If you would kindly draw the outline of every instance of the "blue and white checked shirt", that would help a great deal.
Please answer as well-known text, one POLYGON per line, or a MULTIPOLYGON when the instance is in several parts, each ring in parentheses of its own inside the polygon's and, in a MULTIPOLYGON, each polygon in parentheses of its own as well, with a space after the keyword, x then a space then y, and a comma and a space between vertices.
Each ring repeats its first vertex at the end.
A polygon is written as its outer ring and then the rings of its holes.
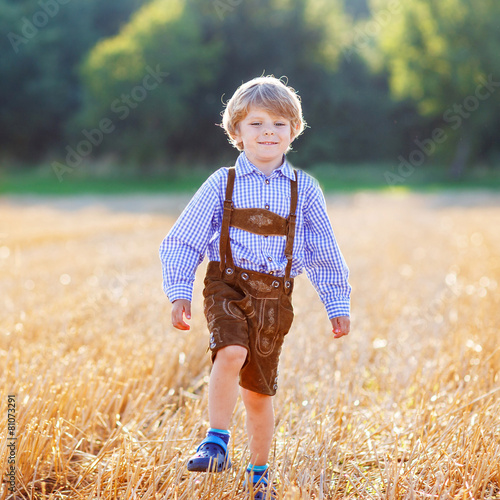
MULTIPOLYGON (((349 271, 336 241, 326 210, 325 199, 317 181, 303 171, 297 170, 298 197, 296 228, 293 252, 292 278, 305 270, 326 308, 328 317, 349 316, 351 287, 348 282, 349 271)), ((163 269, 163 288, 171 302, 180 299, 192 300, 192 292, 196 269, 207 253, 210 261, 220 261, 219 240, 228 172, 228 168, 221 168, 212 174, 198 190, 163 241, 160 247, 160 257, 163 269)), ((286 160, 267 177, 247 159, 245 153, 241 153, 237 160, 233 199, 235 208, 259 208, 268 209, 285 218, 289 215, 291 193, 290 179, 294 179, 293 170, 286 160)), ((287 260, 284 253, 286 236, 266 236, 258 235, 230 226, 230 237, 232 253, 235 266, 251 270, 284 277, 287 260)))

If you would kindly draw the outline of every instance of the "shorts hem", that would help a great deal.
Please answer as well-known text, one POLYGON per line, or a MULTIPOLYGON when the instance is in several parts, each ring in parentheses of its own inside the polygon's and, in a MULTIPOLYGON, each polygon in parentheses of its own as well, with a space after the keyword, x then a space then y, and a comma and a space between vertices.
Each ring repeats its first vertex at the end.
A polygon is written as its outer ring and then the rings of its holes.
POLYGON ((266 391, 258 389, 254 387, 246 387, 242 381, 240 381, 239 386, 249 391, 255 392, 255 393, 267 396, 273 397, 275 396, 277 392, 276 390, 272 390, 266 391))

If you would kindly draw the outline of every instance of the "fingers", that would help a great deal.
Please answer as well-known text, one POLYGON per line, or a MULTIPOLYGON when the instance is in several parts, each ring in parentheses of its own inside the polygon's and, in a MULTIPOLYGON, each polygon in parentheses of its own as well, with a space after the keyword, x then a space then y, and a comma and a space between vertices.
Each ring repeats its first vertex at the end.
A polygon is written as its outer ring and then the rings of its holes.
POLYGON ((185 309, 184 313, 185 312, 186 319, 191 319, 191 302, 187 301, 186 301, 185 309))
POLYGON ((342 316, 340 317, 332 318, 331 322, 333 327, 334 338, 341 338, 341 337, 349 334, 350 330, 350 318, 346 316, 342 316))
POLYGON ((180 330, 189 330, 191 326, 184 321, 184 317, 189 320, 191 317, 191 305, 190 301, 181 299, 174 301, 172 308, 172 323, 174 327, 180 330))
POLYGON ((182 315, 180 317, 176 318, 172 318, 172 323, 174 327, 180 330, 189 330, 190 328, 189 324, 188 324, 183 320, 182 315))
POLYGON ((337 339, 342 337, 349 334, 347 333, 349 332, 344 332, 342 331, 334 334, 334 338, 337 339))

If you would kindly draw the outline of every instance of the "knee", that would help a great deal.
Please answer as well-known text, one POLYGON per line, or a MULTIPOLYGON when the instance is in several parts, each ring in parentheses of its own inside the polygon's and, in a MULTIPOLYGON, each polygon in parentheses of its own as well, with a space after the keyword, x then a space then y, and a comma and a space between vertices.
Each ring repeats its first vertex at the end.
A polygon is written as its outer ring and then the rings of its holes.
POLYGON ((272 408, 273 404, 273 397, 268 395, 257 393, 253 391, 242 388, 241 390, 244 403, 247 409, 256 410, 267 409, 268 407, 272 408))
POLYGON ((247 355, 247 351, 243 346, 228 346, 221 349, 217 352, 216 358, 216 362, 223 364, 226 369, 232 369, 238 371, 241 369, 246 360, 247 355))

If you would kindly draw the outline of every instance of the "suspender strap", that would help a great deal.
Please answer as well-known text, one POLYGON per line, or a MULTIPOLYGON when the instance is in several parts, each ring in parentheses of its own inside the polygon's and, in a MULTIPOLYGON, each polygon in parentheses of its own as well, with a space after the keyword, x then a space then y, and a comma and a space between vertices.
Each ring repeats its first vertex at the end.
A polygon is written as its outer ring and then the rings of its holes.
POLYGON ((285 249, 285 255, 287 259, 287 265, 285 271, 285 282, 289 282, 292 266, 293 246, 295 234, 296 220, 296 213, 298 197, 297 178, 297 173, 294 169, 294 179, 291 183, 291 190, 290 213, 287 222, 287 237, 285 249))
POLYGON ((220 253, 220 269, 223 273, 227 263, 229 268, 234 268, 234 264, 230 247, 229 230, 233 208, 232 198, 235 176, 235 167, 230 167, 228 171, 228 176, 226 190, 221 228, 220 241, 220 245, 219 249, 220 253))

